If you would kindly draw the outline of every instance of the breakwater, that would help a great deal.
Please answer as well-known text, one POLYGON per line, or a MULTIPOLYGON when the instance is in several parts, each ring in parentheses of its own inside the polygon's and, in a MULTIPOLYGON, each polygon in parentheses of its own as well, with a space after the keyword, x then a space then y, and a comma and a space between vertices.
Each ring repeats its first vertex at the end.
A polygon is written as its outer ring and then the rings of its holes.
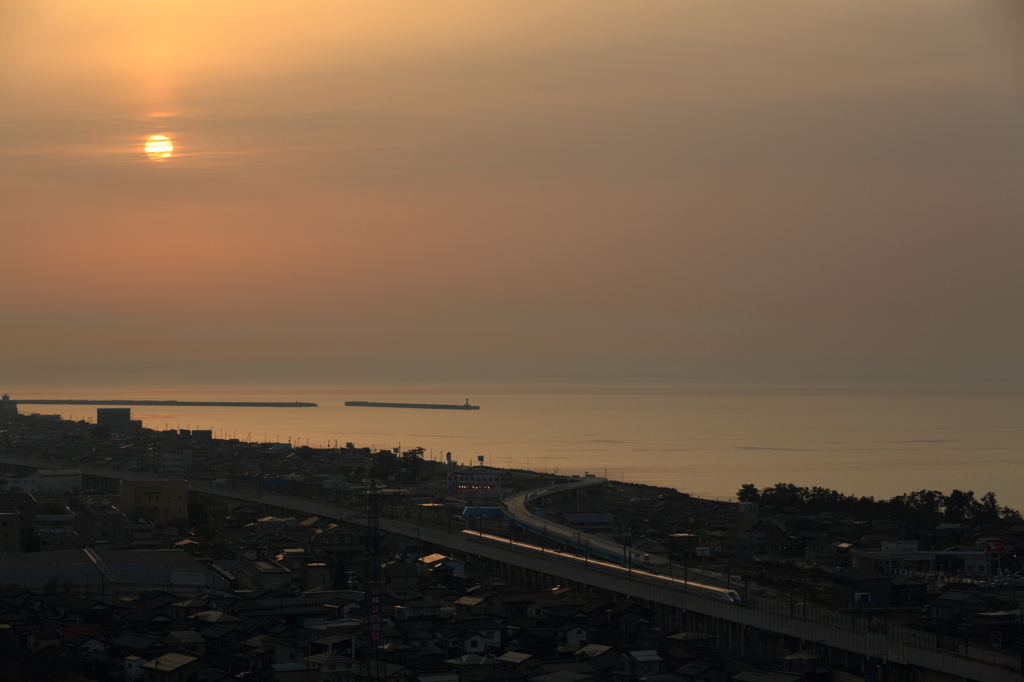
POLYGON ((437 404, 401 403, 369 402, 365 401, 346 401, 345 406, 371 407, 394 408, 431 409, 462 410, 479 410, 480 406, 473 406, 468 403, 461 405, 437 404))
POLYGON ((96 405, 119 406, 162 406, 185 407, 266 407, 270 408, 301 407, 317 407, 317 403, 307 402, 245 402, 223 401, 188 401, 166 400, 104 400, 82 399, 14 399, 10 401, 20 404, 55 405, 96 405))

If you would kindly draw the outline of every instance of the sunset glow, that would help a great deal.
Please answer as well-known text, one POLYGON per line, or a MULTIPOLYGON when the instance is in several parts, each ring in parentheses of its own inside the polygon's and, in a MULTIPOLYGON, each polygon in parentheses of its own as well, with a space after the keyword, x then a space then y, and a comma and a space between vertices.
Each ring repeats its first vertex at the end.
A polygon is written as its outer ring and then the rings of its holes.
POLYGON ((1024 253, 1024 64, 1019 15, 994 5, 943 0, 786 0, 782 3, 643 0, 633 3, 445 0, 391 5, 319 0, 143 3, 34 1, 2 23, 16 27, 0 34, 0 201, 8 280, 31 285, 0 299, 5 354, 0 370, 63 377, 70 371, 124 377, 165 371, 206 378, 208 366, 228 377, 371 377, 471 379, 824 383, 828 382, 1023 382, 1024 253))

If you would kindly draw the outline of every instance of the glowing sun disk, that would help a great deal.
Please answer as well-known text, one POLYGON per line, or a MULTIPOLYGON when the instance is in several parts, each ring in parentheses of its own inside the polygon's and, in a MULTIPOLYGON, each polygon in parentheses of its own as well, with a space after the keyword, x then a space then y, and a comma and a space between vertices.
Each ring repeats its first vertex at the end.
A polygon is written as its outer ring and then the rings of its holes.
POLYGON ((149 158, 156 160, 169 158, 172 154, 173 150, 173 145, 170 139, 164 135, 152 135, 147 140, 145 144, 145 151, 149 158))

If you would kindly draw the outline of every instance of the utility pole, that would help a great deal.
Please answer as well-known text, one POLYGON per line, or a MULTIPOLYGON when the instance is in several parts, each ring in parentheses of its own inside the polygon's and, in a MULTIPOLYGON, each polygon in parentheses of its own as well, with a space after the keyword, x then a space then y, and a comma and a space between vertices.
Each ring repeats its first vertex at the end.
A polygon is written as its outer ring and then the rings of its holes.
POLYGON ((1018 617, 1020 628, 1019 634, 1020 642, 1019 641, 1021 672, 1024 674, 1024 603, 1018 603, 1018 617))
POLYGON ((965 610, 966 619, 965 620, 965 649, 964 653, 965 657, 969 657, 969 653, 970 635, 969 631, 970 623, 970 612, 965 610))
POLYGON ((380 497, 376 481, 371 480, 366 503, 367 527, 364 546, 367 561, 366 574, 366 607, 364 611, 364 623, 369 624, 371 632, 367 640, 367 665, 371 667, 370 677, 375 680, 379 678, 380 669, 379 656, 380 623, 382 622, 380 605, 381 583, 380 530, 379 520, 380 514, 380 497))

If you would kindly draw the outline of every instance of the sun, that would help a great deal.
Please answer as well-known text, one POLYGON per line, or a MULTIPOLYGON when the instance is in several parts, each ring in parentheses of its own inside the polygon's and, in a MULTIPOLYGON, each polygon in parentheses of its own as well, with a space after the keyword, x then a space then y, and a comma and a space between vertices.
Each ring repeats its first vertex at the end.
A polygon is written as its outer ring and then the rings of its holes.
POLYGON ((157 134, 149 137, 145 144, 145 151, 149 158, 155 160, 165 159, 171 157, 174 148, 170 138, 164 135, 157 134))

